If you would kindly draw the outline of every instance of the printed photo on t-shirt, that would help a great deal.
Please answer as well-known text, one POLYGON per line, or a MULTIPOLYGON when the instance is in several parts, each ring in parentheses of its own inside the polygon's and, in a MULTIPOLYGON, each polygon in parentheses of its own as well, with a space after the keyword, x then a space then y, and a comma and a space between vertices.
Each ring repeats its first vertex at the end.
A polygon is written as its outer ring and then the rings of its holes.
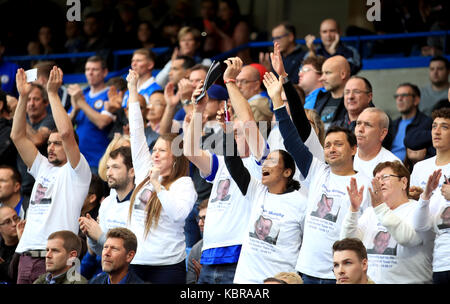
POLYGON ((34 197, 34 199, 29 202, 33 205, 38 204, 51 204, 51 199, 49 198, 45 198, 46 193, 48 189, 49 188, 44 187, 41 183, 38 183, 34 197))
POLYGON ((229 189, 230 191, 230 186, 231 182, 230 179, 222 179, 224 180, 220 180, 217 186, 216 194, 215 198, 212 199, 211 202, 212 203, 219 201, 228 201, 230 198, 229 189))
POLYGON ((388 255, 396 255, 397 253, 397 243, 391 236, 389 232, 385 231, 378 231, 373 240, 373 247, 369 249, 367 249, 367 254, 388 255))
POLYGON ((330 198, 325 195, 327 194, 322 194, 322 196, 320 200, 317 205, 317 209, 311 213, 311 217, 312 216, 327 220, 327 221, 336 222, 338 215, 339 211, 335 214, 334 215, 332 211, 334 202, 333 198, 330 198))
POLYGON ((152 191, 149 189, 144 189, 139 196, 137 200, 135 200, 134 209, 141 210, 145 210, 146 208, 147 202, 149 201, 152 194, 152 191))
POLYGON ((262 215, 260 215, 256 221, 254 225, 254 231, 249 233, 249 236, 265 242, 271 244, 276 245, 279 233, 279 228, 275 227, 274 223, 270 218, 266 218, 262 215))
POLYGON ((440 216, 437 227, 439 228, 437 229, 445 229, 450 228, 450 206, 447 206, 443 211, 440 216))

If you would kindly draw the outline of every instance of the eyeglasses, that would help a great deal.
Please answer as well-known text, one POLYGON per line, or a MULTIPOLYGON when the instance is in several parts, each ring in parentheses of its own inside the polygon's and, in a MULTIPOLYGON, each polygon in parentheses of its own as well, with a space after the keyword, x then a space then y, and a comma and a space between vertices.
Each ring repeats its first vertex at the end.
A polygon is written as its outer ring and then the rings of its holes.
POLYGON ((197 216, 196 218, 199 223, 201 219, 204 223, 205 221, 206 216, 197 216))
POLYGON ((350 95, 350 93, 352 93, 356 95, 360 95, 364 93, 368 94, 369 93, 372 91, 364 91, 356 89, 354 90, 346 90, 344 91, 344 95, 350 95))
POLYGON ((2 223, 0 223, 0 226, 9 225, 10 225, 14 222, 15 223, 17 223, 22 219, 18 216, 14 216, 14 217, 7 219, 2 223))
POLYGON ((416 94, 407 93, 404 93, 400 94, 395 94, 393 95, 394 99, 396 99, 400 97, 404 98, 410 96, 414 97, 415 95, 416 94))
POLYGON ((318 74, 320 74, 322 73, 312 68, 308 67, 301 67, 303 68, 299 69, 299 73, 306 73, 310 71, 313 71, 318 74))
POLYGON ((248 80, 242 79, 240 80, 236 80, 236 85, 243 84, 241 85, 245 85, 249 83, 259 81, 259 79, 255 80, 248 80))
POLYGON ((278 40, 285 37, 289 35, 289 33, 285 33, 287 34, 284 34, 280 36, 276 36, 272 37, 272 41, 278 40))
POLYGON ((396 175, 392 174, 387 174, 383 175, 375 178, 379 181, 385 181, 391 177, 393 177, 402 178, 403 176, 396 175))

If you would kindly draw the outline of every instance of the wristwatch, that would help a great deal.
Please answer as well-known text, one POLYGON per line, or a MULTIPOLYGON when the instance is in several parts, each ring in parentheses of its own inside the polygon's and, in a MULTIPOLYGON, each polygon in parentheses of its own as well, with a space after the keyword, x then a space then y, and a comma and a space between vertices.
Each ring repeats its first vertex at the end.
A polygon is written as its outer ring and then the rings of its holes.
POLYGON ((182 105, 185 106, 190 104, 191 102, 191 100, 187 99, 185 99, 181 101, 182 105))

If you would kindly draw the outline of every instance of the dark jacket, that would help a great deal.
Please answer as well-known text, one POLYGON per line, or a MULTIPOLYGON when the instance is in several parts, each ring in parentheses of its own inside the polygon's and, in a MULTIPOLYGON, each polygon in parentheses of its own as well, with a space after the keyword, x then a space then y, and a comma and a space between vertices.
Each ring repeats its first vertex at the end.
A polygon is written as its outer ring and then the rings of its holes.
POLYGON ((289 81, 290 79, 292 83, 298 83, 299 78, 298 77, 299 69, 305 56, 306 52, 302 47, 301 45, 296 45, 296 46, 293 52, 282 58, 285 69, 285 70, 288 75, 289 81))
MULTIPOLYGON (((432 145, 431 131, 432 127, 432 119, 417 109, 417 112, 413 120, 407 127, 405 133, 404 143, 405 147, 415 150, 427 149, 427 157, 433 156, 436 154, 435 150, 432 145)), ((394 121, 393 126, 393 137, 397 134, 399 125, 401 120, 401 117, 394 121)))
MULTIPOLYGON (((327 104, 330 98, 332 98, 331 93, 332 92, 326 91, 327 92, 320 91, 317 96, 316 102, 314 108, 321 118, 321 115, 323 110, 327 104)), ((332 124, 337 121, 342 120, 343 120, 345 115, 347 111, 344 105, 344 97, 342 97, 336 110, 333 115, 333 117, 331 120, 331 124, 332 124)))
POLYGON ((345 45, 341 42, 339 42, 336 49, 336 53, 334 55, 330 55, 326 50, 322 43, 320 45, 317 49, 315 53, 326 58, 329 58, 333 56, 340 55, 346 58, 350 65, 351 69, 351 75, 355 75, 356 74, 361 70, 362 66, 362 64, 360 56, 357 50, 351 47, 345 45))
MULTIPOLYGON (((124 284, 144 284, 145 282, 140 278, 130 269, 129 269, 127 277, 124 284)), ((94 277, 90 280, 88 284, 108 284, 108 274, 104 272, 103 272, 94 277)))

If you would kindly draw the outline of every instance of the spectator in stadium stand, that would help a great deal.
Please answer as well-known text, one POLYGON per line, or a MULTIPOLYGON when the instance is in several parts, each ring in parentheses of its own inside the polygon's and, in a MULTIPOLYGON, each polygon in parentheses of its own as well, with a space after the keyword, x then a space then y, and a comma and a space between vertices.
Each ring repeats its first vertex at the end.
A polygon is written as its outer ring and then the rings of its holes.
POLYGON ((26 75, 23 69, 18 70, 16 79, 19 93, 19 102, 15 113, 11 137, 19 153, 36 181, 33 187, 28 210, 25 228, 16 250, 20 255, 17 283, 30 284, 45 271, 45 250, 48 236, 54 231, 67 230, 78 233, 78 226, 77 219, 88 191, 91 178, 91 174, 88 163, 79 150, 76 136, 71 122, 61 103, 57 92, 62 83, 62 70, 55 66, 51 72, 47 87, 50 105, 55 119, 57 131, 50 134, 48 141, 48 158, 44 157, 27 137, 26 132, 25 104, 32 89, 32 85, 26 82, 26 75))
POLYGON ((17 230, 17 225, 21 219, 13 208, 4 205, 0 205, 0 284, 15 284, 14 278, 10 276, 9 268, 10 264, 19 241, 17 230))
POLYGON ((6 165, 0 165, 0 206, 8 206, 15 209, 17 214, 22 218, 25 218, 26 211, 28 207, 29 202, 28 197, 24 197, 21 193, 21 188, 22 180, 20 175, 18 171, 13 167, 6 165))
POLYGON ((320 27, 320 32, 321 42, 317 49, 315 47, 313 43, 316 37, 312 35, 307 35, 305 38, 307 47, 309 51, 306 56, 315 56, 320 55, 329 58, 333 56, 340 55, 347 59, 350 65, 350 69, 351 75, 356 75, 361 70, 362 64, 358 51, 352 47, 344 45, 340 40, 341 31, 338 22, 335 20, 330 18, 322 21, 320 27))
MULTIPOLYGON (((49 98, 46 90, 41 84, 31 84, 32 89, 28 96, 26 111, 27 116, 26 129, 27 136, 42 155, 47 156, 47 143, 50 133, 55 127, 53 115, 47 111, 49 103, 49 98)), ((22 188, 21 190, 23 195, 29 198, 35 181, 33 177, 28 173, 26 164, 19 154, 17 157, 17 168, 22 177, 22 188)))
POLYGON ((93 56, 88 58, 85 67, 85 75, 89 84, 83 91, 78 84, 69 85, 68 91, 71 96, 72 107, 69 111, 69 116, 77 126, 76 131, 79 138, 81 153, 85 156, 89 163, 92 173, 97 173, 99 161, 109 143, 108 136, 113 120, 113 115, 104 109, 105 103, 108 99, 108 93, 109 89, 105 84, 104 80, 108 73, 105 60, 98 56, 93 56))
POLYGON ((339 55, 328 58, 322 65, 322 74, 319 80, 322 82, 326 92, 318 92, 316 102, 314 107, 324 123, 325 130, 327 130, 331 123, 344 118, 346 110, 344 106, 344 89, 346 83, 350 77, 350 66, 347 60, 342 56, 339 55))
POLYGON ((12 96, 17 97, 18 95, 16 86, 15 77, 16 72, 19 67, 18 65, 12 62, 8 62, 3 60, 3 55, 6 50, 6 46, 0 38, 0 73, 1 85, 1 89, 12 96))
POLYGON ((16 166, 17 152, 13 143, 10 138, 11 128, 12 126, 11 111, 8 105, 6 93, 0 89, 0 165, 16 166))
POLYGON ((304 108, 313 110, 315 105, 317 96, 320 91, 325 92, 326 90, 323 85, 320 79, 322 75, 322 66, 325 60, 324 56, 316 56, 312 57, 309 57, 303 60, 302 64, 298 72, 298 84, 303 90, 305 94, 305 101, 304 108))
POLYGON ((405 139, 415 133, 415 130, 421 130, 431 132, 432 121, 430 117, 426 115, 419 110, 419 106, 421 102, 421 94, 419 89, 416 85, 409 83, 403 83, 398 86, 394 97, 396 101, 397 110, 402 116, 393 122, 394 140, 390 151, 395 154, 401 161, 405 160, 406 154, 405 139))
POLYGON ((429 78, 430 82, 426 85, 420 88, 421 96, 421 101, 419 105, 419 109, 426 115, 431 116, 434 107, 440 100, 447 99, 447 94, 450 87, 449 79, 450 71, 450 64, 448 59, 442 56, 436 56, 431 59, 429 65, 429 78))
POLYGON ((181 28, 178 33, 178 46, 173 51, 171 59, 165 64, 164 68, 160 71, 156 77, 156 81, 160 86, 164 88, 167 84, 170 81, 174 83, 178 83, 179 79, 184 77, 179 78, 175 75, 179 70, 181 73, 180 66, 180 62, 179 60, 182 56, 191 57, 195 63, 187 68, 189 68, 196 64, 201 64, 207 66, 211 65, 211 60, 202 58, 199 53, 199 49, 201 46, 201 35, 198 29, 191 27, 186 26, 181 28))

